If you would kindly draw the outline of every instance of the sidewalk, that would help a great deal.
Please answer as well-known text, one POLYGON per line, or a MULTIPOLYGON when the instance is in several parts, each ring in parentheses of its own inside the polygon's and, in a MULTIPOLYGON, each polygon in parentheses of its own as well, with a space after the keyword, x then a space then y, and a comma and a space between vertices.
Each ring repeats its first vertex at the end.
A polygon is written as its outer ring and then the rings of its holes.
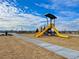
POLYGON ((79 51, 74 50, 67 48, 66 48, 59 46, 48 43, 41 41, 42 40, 31 39, 27 37, 23 36, 20 34, 14 34, 15 36, 24 40, 25 41, 27 41, 35 44, 39 46, 48 50, 52 52, 55 52, 57 54, 67 58, 68 59, 79 59, 79 51))

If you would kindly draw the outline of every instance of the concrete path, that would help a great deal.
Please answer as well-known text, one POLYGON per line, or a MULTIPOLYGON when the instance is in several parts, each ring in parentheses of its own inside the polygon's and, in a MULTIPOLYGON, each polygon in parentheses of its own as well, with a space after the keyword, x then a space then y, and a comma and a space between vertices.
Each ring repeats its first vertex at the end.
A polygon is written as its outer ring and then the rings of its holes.
POLYGON ((23 39, 24 41, 33 43, 37 45, 50 51, 62 56, 67 58, 68 59, 79 59, 79 51, 74 50, 67 48, 66 48, 59 46, 49 43, 44 42, 40 40, 34 39, 29 38, 24 36, 20 34, 12 34, 19 38, 23 39))
POLYGON ((79 35, 72 34, 70 35, 68 36, 72 36, 79 37, 79 35))

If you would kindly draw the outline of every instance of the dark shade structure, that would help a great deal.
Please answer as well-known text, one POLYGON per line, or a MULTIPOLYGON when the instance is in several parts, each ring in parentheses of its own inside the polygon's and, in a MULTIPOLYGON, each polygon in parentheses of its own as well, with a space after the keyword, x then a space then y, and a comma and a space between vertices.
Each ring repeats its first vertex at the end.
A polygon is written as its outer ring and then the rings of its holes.
POLYGON ((5 33, 5 36, 9 35, 8 34, 7 30, 5 33))
POLYGON ((49 19, 56 19, 57 17, 49 13, 44 16, 51 18, 49 19))

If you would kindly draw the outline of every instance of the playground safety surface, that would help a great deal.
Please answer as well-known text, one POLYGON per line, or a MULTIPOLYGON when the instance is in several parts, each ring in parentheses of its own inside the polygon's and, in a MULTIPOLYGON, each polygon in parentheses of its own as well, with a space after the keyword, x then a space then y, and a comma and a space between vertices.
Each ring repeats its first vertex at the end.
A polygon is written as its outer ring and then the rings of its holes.
MULTIPOLYGON (((19 39, 14 36, 0 36, 0 59, 67 59, 63 57, 49 51, 34 44, 27 42, 22 41, 24 40, 19 39)), ((28 36, 30 35, 32 34, 28 34, 28 36)), ((26 36, 27 36, 27 35, 26 34, 26 36)))
POLYGON ((68 48, 79 51, 79 36, 77 35, 67 34, 65 34, 70 36, 70 38, 61 38, 54 36, 43 36, 39 38, 35 38, 34 35, 35 34, 21 34, 27 37, 34 38, 40 40, 42 40, 46 42, 52 43, 56 45, 57 45, 68 48))

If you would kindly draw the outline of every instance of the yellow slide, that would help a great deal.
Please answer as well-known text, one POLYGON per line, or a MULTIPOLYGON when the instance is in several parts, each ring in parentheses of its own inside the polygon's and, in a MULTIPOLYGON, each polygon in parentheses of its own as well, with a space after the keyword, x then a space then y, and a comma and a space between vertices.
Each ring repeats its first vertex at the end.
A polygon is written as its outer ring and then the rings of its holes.
POLYGON ((47 30, 51 28, 51 24, 50 26, 49 24, 47 28, 44 28, 46 29, 36 35, 36 37, 39 37, 43 35, 47 30))
POLYGON ((64 38, 68 38, 69 36, 64 35, 60 33, 59 32, 52 23, 52 29, 50 30, 54 29, 54 31, 55 31, 57 36, 64 38))
POLYGON ((54 29, 54 31, 55 31, 57 36, 64 38, 68 38, 69 36, 64 35, 60 33, 59 32, 55 27, 52 23, 50 26, 49 24, 47 28, 44 28, 46 29, 41 32, 37 33, 35 37, 39 37, 43 35, 48 29, 53 28, 50 30, 54 29), (51 26, 52 24, 52 28, 51 26))

